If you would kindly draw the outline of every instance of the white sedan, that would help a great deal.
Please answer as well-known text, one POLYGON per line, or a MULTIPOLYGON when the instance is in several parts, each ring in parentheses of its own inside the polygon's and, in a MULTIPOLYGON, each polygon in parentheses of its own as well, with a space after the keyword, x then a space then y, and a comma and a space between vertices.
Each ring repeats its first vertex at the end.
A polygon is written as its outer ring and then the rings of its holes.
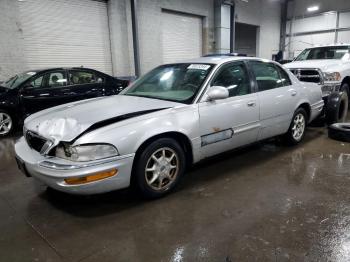
POLYGON ((39 112, 26 119, 24 129, 24 136, 15 145, 18 166, 26 175, 35 177, 51 187, 61 191, 79 194, 95 194, 128 187, 134 183, 145 196, 153 198, 162 196, 172 190, 177 184, 188 166, 208 157, 239 147, 272 137, 282 135, 291 144, 297 144, 303 139, 307 124, 316 118, 321 112, 324 106, 320 87, 315 84, 301 82, 291 73, 276 63, 256 58, 238 57, 206 57, 184 62, 159 66, 142 77, 119 95, 110 97, 93 99, 67 104, 39 112))

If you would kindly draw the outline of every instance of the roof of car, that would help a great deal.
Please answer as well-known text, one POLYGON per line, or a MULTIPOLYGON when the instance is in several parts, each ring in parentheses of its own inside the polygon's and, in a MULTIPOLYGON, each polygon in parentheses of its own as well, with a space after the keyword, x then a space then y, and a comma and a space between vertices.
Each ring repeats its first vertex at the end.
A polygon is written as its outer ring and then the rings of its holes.
POLYGON ((317 45, 310 47, 308 48, 312 48, 327 47, 337 47, 346 46, 350 46, 350 43, 338 43, 334 44, 335 43, 331 44, 317 45))
POLYGON ((202 57, 184 61, 181 62, 188 63, 197 63, 212 64, 216 64, 216 65, 232 61, 249 60, 258 60, 263 61, 270 62, 270 60, 258 58, 257 57, 235 56, 211 56, 207 57, 202 57))
POLYGON ((47 71, 56 70, 61 70, 78 69, 84 69, 97 71, 97 70, 89 68, 83 67, 53 67, 51 68, 45 68, 30 70, 25 71, 25 73, 31 72, 35 72, 35 73, 47 71))

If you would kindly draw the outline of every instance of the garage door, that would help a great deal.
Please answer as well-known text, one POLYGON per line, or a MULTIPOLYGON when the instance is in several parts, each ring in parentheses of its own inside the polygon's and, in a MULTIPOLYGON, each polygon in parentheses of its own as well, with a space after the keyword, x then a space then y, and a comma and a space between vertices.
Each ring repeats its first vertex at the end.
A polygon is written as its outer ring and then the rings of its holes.
POLYGON ((61 67, 81 66, 94 68, 110 74, 112 69, 107 8, 106 2, 89 0, 23 0, 19 2, 20 6, 21 27, 23 34, 25 53, 28 69, 34 69, 60 66, 61 67))
POLYGON ((170 63, 179 61, 191 58, 196 58, 202 56, 202 17, 194 16, 162 11, 162 33, 163 55, 163 63, 170 63))

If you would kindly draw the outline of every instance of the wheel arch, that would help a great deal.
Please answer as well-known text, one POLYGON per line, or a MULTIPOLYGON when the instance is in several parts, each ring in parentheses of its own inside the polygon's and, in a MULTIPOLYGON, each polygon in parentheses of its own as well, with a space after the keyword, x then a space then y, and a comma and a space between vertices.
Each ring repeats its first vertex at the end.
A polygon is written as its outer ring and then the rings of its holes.
POLYGON ((308 119, 306 120, 310 121, 311 115, 311 108, 310 103, 309 103, 305 101, 306 102, 301 102, 297 108, 297 109, 302 108, 306 111, 307 115, 307 117, 308 119))
POLYGON ((171 138, 178 142, 180 146, 181 146, 185 153, 187 166, 188 166, 192 165, 194 157, 193 154, 193 147, 191 142, 189 138, 184 134, 178 131, 169 131, 162 133, 153 135, 148 138, 142 142, 136 151, 134 165, 143 149, 144 150, 149 144, 150 144, 158 139, 163 138, 171 138))
MULTIPOLYGON (((343 80, 341 84, 342 87, 344 84, 348 84, 349 88, 350 86, 350 76, 346 76, 343 80)), ((350 91, 349 89, 348 91, 350 91)))

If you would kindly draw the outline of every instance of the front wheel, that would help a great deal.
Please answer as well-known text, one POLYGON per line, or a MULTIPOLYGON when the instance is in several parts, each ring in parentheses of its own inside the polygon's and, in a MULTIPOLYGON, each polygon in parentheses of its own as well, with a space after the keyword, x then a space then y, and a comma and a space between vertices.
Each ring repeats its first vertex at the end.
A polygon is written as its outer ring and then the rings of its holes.
POLYGON ((148 198, 158 198, 163 196, 173 190, 178 183, 185 170, 186 160, 184 152, 180 145, 173 139, 169 138, 160 138, 147 146, 140 154, 137 158, 134 169, 135 182, 142 195, 148 198))
POLYGON ((8 135, 13 131, 14 127, 14 123, 13 119, 9 113, 5 111, 1 110, 0 111, 0 137, 4 137, 8 135))
POLYGON ((306 111, 302 108, 298 108, 294 114, 293 117, 292 122, 287 133, 285 135, 285 140, 291 145, 296 145, 300 143, 303 139, 305 135, 306 128, 307 122, 307 115, 306 111))

